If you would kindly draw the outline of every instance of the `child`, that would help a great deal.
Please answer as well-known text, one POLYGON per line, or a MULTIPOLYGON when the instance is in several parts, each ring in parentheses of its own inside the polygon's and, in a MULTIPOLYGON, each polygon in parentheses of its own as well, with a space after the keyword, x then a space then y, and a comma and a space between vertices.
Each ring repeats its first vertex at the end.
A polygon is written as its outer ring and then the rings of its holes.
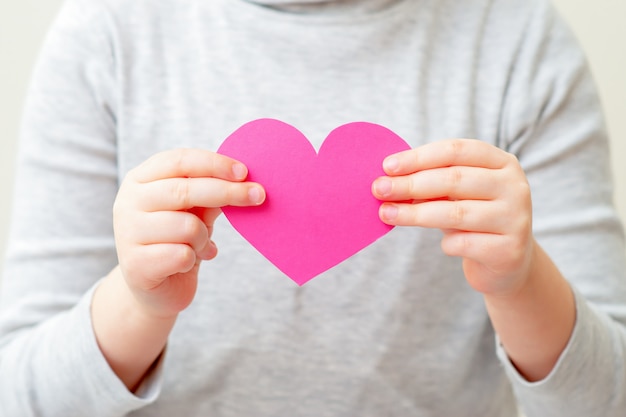
POLYGON ((0 320, 0 416, 24 416, 514 416, 519 405, 530 416, 622 416, 626 408, 626 327, 626 265, 622 229, 612 205, 607 143, 597 98, 582 54, 546 0, 334 0, 283 1, 68 0, 49 35, 35 74, 26 109, 11 237, 4 276, 0 320), (220 216, 220 207, 262 205, 267 195, 263 185, 247 181, 247 166, 215 152, 222 140, 243 123, 263 117, 277 118, 298 127, 318 148, 332 128, 359 119, 384 125, 403 137, 413 148, 385 159, 385 175, 372 183, 372 194, 381 200, 380 221, 399 226, 377 242, 299 288, 259 254, 220 216))

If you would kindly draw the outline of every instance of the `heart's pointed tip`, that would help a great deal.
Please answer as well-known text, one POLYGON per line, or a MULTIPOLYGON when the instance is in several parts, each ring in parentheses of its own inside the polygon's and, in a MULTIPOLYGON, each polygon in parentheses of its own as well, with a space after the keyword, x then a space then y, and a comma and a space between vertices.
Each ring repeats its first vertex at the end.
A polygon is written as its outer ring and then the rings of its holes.
POLYGON ((301 287, 305 284, 313 278, 311 278, 299 279, 290 277, 290 279, 296 283, 299 287, 301 287))
POLYGON ((296 276, 296 277, 288 275, 288 277, 300 287, 301 287, 311 280, 317 276, 318 275, 308 276, 296 276))

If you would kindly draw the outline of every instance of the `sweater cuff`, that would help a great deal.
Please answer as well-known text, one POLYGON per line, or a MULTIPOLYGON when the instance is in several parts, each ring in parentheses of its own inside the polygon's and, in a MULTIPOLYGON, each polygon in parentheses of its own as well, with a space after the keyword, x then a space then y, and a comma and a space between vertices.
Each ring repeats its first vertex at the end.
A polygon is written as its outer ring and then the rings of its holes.
POLYGON ((98 346, 91 318, 91 306, 94 292, 99 283, 90 289, 76 306, 77 330, 80 334, 79 340, 83 341, 76 348, 80 350, 74 357, 83 362, 79 368, 83 374, 81 380, 94 384, 91 388, 92 392, 98 392, 101 402, 101 406, 111 411, 112 414, 124 414, 141 408, 154 402, 160 394, 162 383, 162 373, 165 351, 160 356, 158 360, 152 367, 134 394, 130 391, 113 371, 98 346))
POLYGON ((602 380, 606 377, 612 378, 615 371, 611 338, 606 329, 611 327, 610 319, 604 315, 594 311, 581 294, 573 289, 576 308, 576 322, 568 343, 552 370, 544 379, 534 382, 527 381, 516 369, 496 335, 496 352, 511 383, 517 399, 525 413, 529 416, 540 415, 546 417, 555 416, 581 416, 596 415, 597 410, 587 410, 588 404, 598 404, 604 397, 609 403, 611 394, 602 388, 602 380), (589 379, 590 374, 599 376, 599 380, 595 382, 589 379))

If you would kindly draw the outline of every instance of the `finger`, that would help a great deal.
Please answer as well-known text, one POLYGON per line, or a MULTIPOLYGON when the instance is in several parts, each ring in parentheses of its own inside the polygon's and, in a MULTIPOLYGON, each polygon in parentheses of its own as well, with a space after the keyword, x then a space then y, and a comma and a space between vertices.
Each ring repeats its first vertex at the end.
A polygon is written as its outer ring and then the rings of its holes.
POLYGON ((151 289, 161 284, 168 277, 180 273, 186 273, 195 267, 197 259, 197 255, 191 247, 185 244, 161 243, 163 244, 143 245, 137 245, 132 250, 132 255, 126 257, 122 267, 126 274, 133 279, 135 285, 139 285, 142 289, 147 290, 151 289))
POLYGON ((430 143, 414 149, 405 151, 388 156, 383 162, 383 168, 388 175, 404 175, 423 170, 451 166, 465 166, 489 168, 495 169, 503 167, 511 162, 516 157, 492 145, 478 140, 468 139, 450 139, 441 141, 430 143))
POLYGON ((198 258, 202 259, 203 260, 210 260, 216 257, 218 252, 218 251, 217 247, 213 241, 209 239, 210 240, 207 240, 206 246, 198 252, 197 253, 198 258))
POLYGON ((446 198, 451 199, 489 200, 494 199, 501 194, 504 182, 501 170, 459 166, 425 170, 408 175, 393 177, 379 177, 373 184, 372 190, 375 197, 387 201, 418 200, 426 200, 446 198))
POLYGON ((449 256, 456 256, 471 259, 486 264, 493 265, 497 265, 504 259, 509 259, 509 255, 513 247, 512 239, 506 235, 474 232, 462 232, 456 231, 445 233, 441 243, 442 250, 449 256))
POLYGON ((138 244, 147 245, 162 243, 173 243, 186 244, 190 246, 197 252, 205 248, 210 238, 208 229, 202 220, 193 214, 182 211, 159 211, 157 212, 147 213, 139 217, 132 226, 136 231, 134 238, 138 244))
POLYGON ((187 211, 198 217, 202 221, 206 228, 208 235, 206 246, 204 248, 197 252, 198 257, 203 260, 210 260, 216 257, 218 252, 217 246, 211 239, 213 232, 215 219, 223 212, 219 209, 215 208, 195 207, 187 211))
POLYGON ((464 232, 446 233, 441 243, 442 250, 449 256, 464 257, 464 269, 468 277, 472 277, 470 284, 481 292, 487 292, 489 287, 493 290, 493 285, 498 285, 498 281, 506 282, 508 280, 492 279, 497 277, 510 276, 523 269, 528 260, 531 252, 532 240, 522 239, 517 239, 510 235, 464 232))
POLYGON ((181 177, 213 177, 233 181, 244 181, 248 173, 245 165, 229 157, 206 150, 198 149, 174 149, 156 154, 129 173, 138 183, 145 183, 162 179, 181 177))
POLYGON ((221 209, 217 208, 194 207, 188 210, 189 212, 194 214, 200 219, 201 219, 209 231, 209 237, 212 237, 213 225, 217 218, 222 213, 221 209))
POLYGON ((262 186, 256 183, 248 182, 238 183, 215 178, 168 178, 144 184, 138 187, 139 196, 136 200, 139 205, 139 209, 145 211, 184 210, 197 207, 250 206, 261 205, 265 199, 265 192, 262 186))
POLYGON ((467 200, 451 201, 438 200, 415 204, 385 203, 381 205, 379 214, 382 221, 391 225, 418 226, 422 227, 491 233, 503 233, 510 225, 509 217, 506 212, 506 208, 503 203, 467 200))
MULTIPOLYGON (((195 207, 187 210, 197 216, 205 225, 208 233, 209 240, 211 240, 213 234, 214 228, 214 223, 217 218, 223 211, 219 208, 213 208, 195 207)), ((217 251, 217 248, 214 249, 217 251)))

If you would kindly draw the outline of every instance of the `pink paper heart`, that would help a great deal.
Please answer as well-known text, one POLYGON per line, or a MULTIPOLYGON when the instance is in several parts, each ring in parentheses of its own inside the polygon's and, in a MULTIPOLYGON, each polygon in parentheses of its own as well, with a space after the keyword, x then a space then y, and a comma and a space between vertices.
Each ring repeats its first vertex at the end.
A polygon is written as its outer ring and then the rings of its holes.
POLYGON ((260 207, 224 207, 223 212, 234 228, 266 258, 299 285, 340 263, 388 233, 393 227, 385 224, 379 219, 378 212, 381 202, 372 196, 371 186, 374 179, 384 174, 381 163, 387 155, 411 148, 406 142, 390 130, 377 124, 358 122, 342 125, 331 132, 325 140, 318 154, 303 134, 291 125, 272 119, 260 119, 245 124, 229 136, 220 147, 218 152, 243 162, 249 169, 248 180, 260 183, 265 187, 267 199, 260 207))

